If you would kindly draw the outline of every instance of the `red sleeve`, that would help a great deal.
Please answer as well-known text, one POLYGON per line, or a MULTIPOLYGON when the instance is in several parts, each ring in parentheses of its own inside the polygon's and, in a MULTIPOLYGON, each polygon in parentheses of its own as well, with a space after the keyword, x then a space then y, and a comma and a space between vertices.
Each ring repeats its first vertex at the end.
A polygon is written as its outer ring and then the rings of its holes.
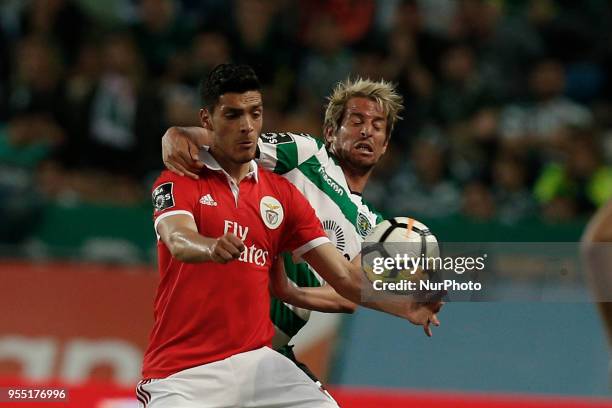
POLYGON ((194 217, 194 210, 198 201, 198 186, 196 181, 187 177, 179 176, 167 170, 162 172, 153 185, 152 192, 152 203, 154 211, 153 215, 155 231, 157 229, 157 225, 160 220, 168 216, 179 214, 188 215, 194 217))
POLYGON ((312 249, 329 241, 313 208, 300 191, 290 183, 284 179, 282 179, 285 185, 286 193, 282 195, 285 199, 284 206, 287 210, 287 221, 284 226, 283 235, 286 238, 283 243, 281 251, 292 251, 294 259, 298 259, 305 253, 312 249))

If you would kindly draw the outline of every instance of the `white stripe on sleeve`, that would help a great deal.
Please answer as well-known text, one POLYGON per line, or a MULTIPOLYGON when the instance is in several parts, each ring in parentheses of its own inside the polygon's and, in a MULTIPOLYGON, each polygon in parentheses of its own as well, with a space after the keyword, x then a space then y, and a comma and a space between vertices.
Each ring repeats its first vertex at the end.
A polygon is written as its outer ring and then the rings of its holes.
POLYGON ((191 212, 184 210, 173 210, 175 211, 170 211, 162 214, 158 217, 155 220, 154 225, 154 229, 156 233, 157 238, 159 241, 160 237, 157 232, 157 228, 158 224, 161 220, 170 216, 177 215, 187 215, 191 217, 191 218, 195 218, 191 212))
POLYGON ((301 256, 312 249, 317 247, 326 243, 330 243, 329 238, 325 237, 319 237, 310 241, 296 249, 292 253, 292 258, 295 263, 303 262, 301 256))

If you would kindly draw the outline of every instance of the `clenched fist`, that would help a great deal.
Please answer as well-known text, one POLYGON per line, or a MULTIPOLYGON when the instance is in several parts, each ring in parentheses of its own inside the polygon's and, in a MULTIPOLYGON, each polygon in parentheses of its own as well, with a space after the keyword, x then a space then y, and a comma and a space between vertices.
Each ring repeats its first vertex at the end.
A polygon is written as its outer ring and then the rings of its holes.
POLYGON ((245 245, 234 233, 227 233, 215 240, 215 242, 211 247, 211 259, 215 262, 224 264, 239 258, 241 253, 245 250, 245 245))

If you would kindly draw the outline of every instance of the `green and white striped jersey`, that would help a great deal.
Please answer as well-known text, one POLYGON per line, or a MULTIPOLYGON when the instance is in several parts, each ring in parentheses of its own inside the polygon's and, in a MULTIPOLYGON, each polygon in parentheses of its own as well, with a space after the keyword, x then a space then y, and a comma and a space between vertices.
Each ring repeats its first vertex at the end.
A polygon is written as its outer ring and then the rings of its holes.
MULTIPOLYGON (((258 164, 283 176, 293 183, 304 195, 313 207, 331 241, 348 260, 352 259, 360 252, 362 240, 378 222, 382 221, 382 216, 363 202, 361 195, 350 191, 343 172, 336 160, 326 149, 321 140, 305 134, 281 133, 266 133, 261 135, 258 144, 259 151, 258 164)), ((272 298, 271 307, 271 318, 276 328, 276 334, 273 342, 274 348, 282 347, 305 325, 311 311, 298 308, 272 298)), ((293 264, 290 254, 284 254, 284 262, 288 277, 299 287, 316 287, 324 284, 322 278, 305 263, 293 264)))

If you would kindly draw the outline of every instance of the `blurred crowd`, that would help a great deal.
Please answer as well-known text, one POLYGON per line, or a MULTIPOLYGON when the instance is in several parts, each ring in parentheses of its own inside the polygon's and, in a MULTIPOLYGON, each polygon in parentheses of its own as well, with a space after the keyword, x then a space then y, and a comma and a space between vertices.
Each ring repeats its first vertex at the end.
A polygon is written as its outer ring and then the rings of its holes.
POLYGON ((17 234, 45 201, 133 205, 148 199, 150 183, 161 167, 160 137, 169 125, 198 125, 197 83, 216 64, 231 61, 253 65, 265 86, 265 130, 306 132, 320 136, 324 99, 336 82, 350 75, 390 80, 396 83, 405 100, 404 118, 392 136, 391 146, 365 197, 386 213, 434 217, 458 214, 480 220, 497 219, 507 223, 539 217, 558 222, 590 213, 612 195, 612 14, 612 4, 605 0, 247 0, 4 0, 0 5, 0 220, 10 216, 18 227, 4 223, 0 235, 17 234))

